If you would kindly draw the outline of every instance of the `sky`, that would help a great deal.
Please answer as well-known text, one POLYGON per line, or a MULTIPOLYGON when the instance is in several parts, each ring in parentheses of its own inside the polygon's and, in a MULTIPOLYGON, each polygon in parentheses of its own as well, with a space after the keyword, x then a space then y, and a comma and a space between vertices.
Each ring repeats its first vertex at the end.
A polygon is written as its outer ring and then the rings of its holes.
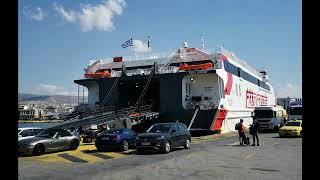
POLYGON ((265 68, 269 75, 270 80, 275 90, 277 97, 302 97, 302 13, 301 0, 201 0, 197 1, 187 0, 66 0, 55 1, 48 0, 19 0, 18 15, 18 86, 19 92, 39 94, 46 94, 77 95, 78 87, 72 80, 84 78, 84 69, 89 63, 91 59, 133 55, 131 48, 122 48, 121 44, 133 37, 135 47, 138 53, 144 53, 148 36, 150 36, 152 53, 165 52, 181 47, 183 42, 187 42, 189 47, 201 47, 201 34, 203 34, 206 49, 212 49, 221 46, 235 53, 239 58, 243 59, 254 68, 265 68))

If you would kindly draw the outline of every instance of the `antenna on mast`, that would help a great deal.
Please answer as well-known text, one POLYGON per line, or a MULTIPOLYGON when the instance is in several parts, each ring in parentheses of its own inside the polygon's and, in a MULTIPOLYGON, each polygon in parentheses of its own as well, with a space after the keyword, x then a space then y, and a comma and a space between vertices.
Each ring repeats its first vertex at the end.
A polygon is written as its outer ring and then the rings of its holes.
POLYGON ((201 34, 201 41, 202 49, 204 52, 204 45, 203 34, 201 34))

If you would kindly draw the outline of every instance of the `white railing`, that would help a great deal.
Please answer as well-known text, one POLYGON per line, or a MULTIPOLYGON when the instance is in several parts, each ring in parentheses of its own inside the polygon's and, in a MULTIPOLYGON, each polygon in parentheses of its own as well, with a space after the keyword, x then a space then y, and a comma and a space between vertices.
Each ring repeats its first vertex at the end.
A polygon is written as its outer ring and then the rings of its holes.
POLYGON ((146 69, 140 69, 126 70, 126 74, 127 76, 138 75, 149 75, 151 73, 152 69, 153 68, 150 68, 146 69))
MULTIPOLYGON (((134 56, 122 56, 123 62, 129 61, 146 60, 165 58, 169 58, 175 56, 173 55, 178 55, 175 50, 170 50, 166 52, 152 53, 137 54, 134 56)), ((89 61, 89 66, 93 64, 95 62, 100 60, 101 63, 99 64, 104 64, 113 62, 113 58, 96 58, 98 59, 93 59, 89 61)), ((208 54, 209 55, 213 54, 216 52, 214 48, 207 48, 203 50, 202 49, 198 49, 201 51, 208 54)), ((196 53, 194 52, 184 52, 180 54, 187 55, 191 55, 196 53)))
MULTIPOLYGON (((123 56, 122 59, 123 62, 129 61, 144 60, 152 59, 165 58, 173 56, 175 52, 173 51, 167 51, 169 52, 152 53, 141 54, 137 54, 134 56, 123 56)), ((90 63, 88 64, 93 64, 95 62, 100 60, 101 62, 101 64, 109 63, 113 62, 113 58, 102 58, 100 59, 96 59, 90 60, 90 63)))

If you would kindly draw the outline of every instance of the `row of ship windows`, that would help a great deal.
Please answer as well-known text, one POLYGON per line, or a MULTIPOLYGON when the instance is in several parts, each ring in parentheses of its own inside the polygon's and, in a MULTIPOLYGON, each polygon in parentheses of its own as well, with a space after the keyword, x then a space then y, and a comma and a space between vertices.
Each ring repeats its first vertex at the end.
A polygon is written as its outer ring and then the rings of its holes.
POLYGON ((248 73, 244 71, 240 68, 234 65, 227 61, 224 61, 224 67, 226 71, 231 73, 236 76, 241 77, 246 80, 263 88, 270 91, 270 87, 266 83, 261 81, 248 73))

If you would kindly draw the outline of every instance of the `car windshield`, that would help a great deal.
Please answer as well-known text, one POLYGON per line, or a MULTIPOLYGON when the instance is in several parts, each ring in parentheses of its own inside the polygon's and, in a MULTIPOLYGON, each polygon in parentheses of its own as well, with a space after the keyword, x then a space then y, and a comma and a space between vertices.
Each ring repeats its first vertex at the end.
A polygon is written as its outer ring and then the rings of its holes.
POLYGON ((120 134, 121 132, 121 130, 110 130, 106 132, 109 134, 120 134))
POLYGON ((300 122, 289 122, 284 125, 286 126, 300 126, 300 122))
POLYGON ((255 113, 255 117, 260 118, 272 118, 273 116, 273 111, 269 110, 255 110, 254 113, 255 113))
POLYGON ((47 129, 45 130, 44 130, 35 136, 38 137, 53 137, 56 133, 57 132, 59 131, 55 129, 47 129))
POLYGON ((147 131, 149 133, 168 133, 171 127, 171 125, 163 125, 157 124, 159 125, 154 125, 150 127, 147 131))

